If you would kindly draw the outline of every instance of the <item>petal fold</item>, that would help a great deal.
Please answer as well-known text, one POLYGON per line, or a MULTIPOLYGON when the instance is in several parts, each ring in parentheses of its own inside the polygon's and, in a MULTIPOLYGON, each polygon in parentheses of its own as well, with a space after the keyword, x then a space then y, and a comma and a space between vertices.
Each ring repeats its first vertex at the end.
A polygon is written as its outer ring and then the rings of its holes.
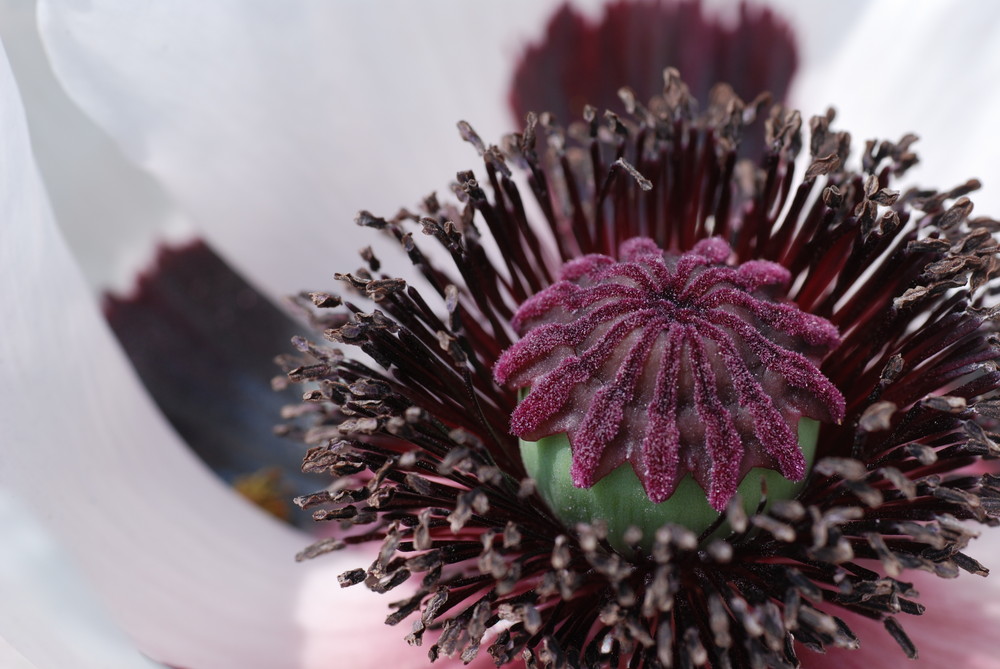
POLYGON ((542 24, 549 8, 523 0, 494 8, 453 3, 419 5, 397 0, 378 5, 308 1, 280 7, 259 2, 181 0, 158 8, 97 0, 85 3, 39 3, 39 28, 51 66, 70 98, 111 137, 134 164, 154 175, 166 191, 236 268, 275 295, 328 286, 332 272, 354 262, 365 237, 352 225, 356 212, 367 207, 390 217, 401 203, 417 203, 427 194, 426 172, 446 177, 476 158, 470 148, 453 141, 455 122, 464 117, 492 137, 510 129, 504 97, 512 49, 519 47, 516 36, 542 24))

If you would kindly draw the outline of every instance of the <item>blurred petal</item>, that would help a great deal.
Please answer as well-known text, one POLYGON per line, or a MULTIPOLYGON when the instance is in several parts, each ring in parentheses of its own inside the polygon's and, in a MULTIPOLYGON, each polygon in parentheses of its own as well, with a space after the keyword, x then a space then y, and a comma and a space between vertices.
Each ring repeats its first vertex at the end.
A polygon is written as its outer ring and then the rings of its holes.
POLYGON ((839 49, 832 52, 816 73, 793 88, 793 102, 809 114, 821 113, 828 104, 837 107, 839 127, 851 129, 856 145, 875 137, 896 140, 909 131, 921 136, 915 147, 922 162, 907 174, 908 181, 931 187, 949 188, 976 176, 984 182, 984 188, 971 196, 978 214, 997 215, 1000 210, 1000 182, 994 150, 1000 135, 994 115, 1000 99, 1000 5, 987 1, 963 3, 960 7, 946 3, 911 3, 904 0, 885 0, 871 5, 839 49))
POLYGON ((299 401, 299 394, 273 390, 270 380, 281 372, 274 360, 278 353, 292 351, 290 339, 307 331, 302 323, 295 322, 253 288, 203 242, 160 248, 155 265, 140 276, 135 289, 125 296, 108 296, 104 302, 105 315, 149 393, 189 447, 228 483, 269 468, 278 476, 277 487, 286 489, 279 516, 313 526, 310 515, 292 506, 291 497, 313 491, 319 483, 299 471, 305 449, 297 442, 274 435, 273 428, 280 419, 282 406, 299 401))
POLYGON ((725 21, 714 12, 707 12, 698 2, 627 2, 621 0, 608 4, 598 20, 592 21, 566 4, 549 21, 543 41, 529 46, 516 66, 510 93, 510 104, 518 121, 531 111, 549 111, 563 123, 580 118, 585 104, 599 110, 621 108, 618 92, 623 85, 632 88, 643 103, 663 88, 663 69, 667 64, 679 70, 696 100, 707 101, 710 89, 719 82, 728 82, 744 100, 751 100, 764 91, 770 91, 776 101, 783 101, 798 63, 796 38, 784 19, 766 8, 741 6, 735 22, 725 21))
POLYGON ((4 527, 4 539, 0 546, 0 591, 5 595, 0 611, 0 666, 6 668, 61 669, 67 667, 83 669, 152 669, 156 665, 139 654, 132 643, 110 620, 81 581, 82 577, 56 540, 43 529, 26 505, 0 489, 0 527, 4 527))
MULTIPOLYGON (((912 667, 916 669, 940 669, 944 667, 960 667, 964 669, 999 669, 1000 665, 995 630, 1000 623, 1000 579, 995 575, 985 578, 963 572, 956 580, 947 580, 922 572, 903 572, 900 580, 913 583, 920 596, 916 601, 928 607, 922 616, 899 614, 896 618, 915 645, 919 654, 917 661, 908 661, 899 647, 880 623, 858 616, 846 620, 861 641, 861 648, 854 651, 832 648, 823 656, 802 650, 799 655, 805 669, 896 669, 900 667, 912 667)), ((997 556, 1000 552, 1000 532, 987 529, 981 538, 971 545, 968 553, 982 562, 987 568, 998 569, 997 556)))
POLYGON ((0 665, 9 669, 38 669, 38 665, 31 662, 11 644, 7 639, 0 637, 0 665))
POLYGON ((154 240, 179 239, 190 235, 191 228, 160 184, 124 156, 114 139, 87 117, 68 96, 53 74, 36 29, 34 2, 19 0, 0 0, 0 35, 22 94, 23 103, 29 111, 28 120, 34 154, 57 220, 87 279, 94 286, 125 289, 131 285, 132 278, 148 263, 154 240))
MULTIPOLYGON (((0 348, 4 393, 0 408, 0 423, 5 429, 0 483, 25 499, 58 536, 100 594, 117 622, 154 659, 185 667, 321 667, 336 656, 347 666, 364 666, 368 649, 384 635, 398 644, 399 631, 370 626, 384 615, 385 602, 358 588, 340 592, 334 575, 359 559, 348 554, 314 565, 297 565, 291 557, 309 540, 239 500, 184 448, 145 395, 101 317, 54 224, 30 149, 19 95, 5 61, 0 66, 0 133, 6 177, 0 185, 0 312, 6 315, 0 348)), ((425 664, 417 653, 412 666, 425 664)))

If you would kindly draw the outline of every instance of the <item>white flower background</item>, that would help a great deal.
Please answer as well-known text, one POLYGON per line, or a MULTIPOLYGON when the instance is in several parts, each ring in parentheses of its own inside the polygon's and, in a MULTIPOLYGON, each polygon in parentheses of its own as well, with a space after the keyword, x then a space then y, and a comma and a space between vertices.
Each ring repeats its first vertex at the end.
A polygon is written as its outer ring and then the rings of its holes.
MULTIPOLYGON (((246 505, 188 452, 148 398, 100 314, 98 296, 103 289, 127 287, 159 241, 200 234, 270 296, 328 284, 333 271, 356 265, 355 250, 368 242, 351 221, 361 207, 389 213, 446 184, 457 170, 474 164, 474 153, 458 139, 453 123, 466 118, 488 139, 511 128, 505 97, 514 59, 524 44, 538 39, 555 4, 521 0, 490 4, 355 0, 272 3, 232 0, 147 3, 101 0, 0 0, 0 524, 0 667, 150 667, 154 660, 192 669, 216 668, 425 666, 425 651, 405 647, 403 628, 382 628, 387 598, 337 586, 336 574, 367 561, 347 552, 302 565, 292 559, 309 538, 246 505)), ((987 187, 973 196, 978 213, 1000 216, 997 111, 1000 95, 1000 5, 986 0, 956 4, 893 0, 806 4, 783 0, 771 2, 794 25, 802 57, 791 100, 810 115, 833 103, 857 142, 916 131, 923 163, 907 180, 947 188, 976 175, 987 187)), ((996 581, 963 576, 947 597, 973 620, 998 621, 996 581)), ((957 629, 942 640, 921 638, 905 620, 927 659, 949 644, 981 642, 981 629, 957 629)), ((988 532, 972 552, 995 570, 998 538, 988 532)), ((1000 667, 987 643, 969 667, 1000 667)), ((732 21, 736 6, 712 1, 711 8, 732 21)), ((598 15, 601 3, 589 1, 585 10, 598 15)), ((903 656, 890 646, 891 667, 903 656)))

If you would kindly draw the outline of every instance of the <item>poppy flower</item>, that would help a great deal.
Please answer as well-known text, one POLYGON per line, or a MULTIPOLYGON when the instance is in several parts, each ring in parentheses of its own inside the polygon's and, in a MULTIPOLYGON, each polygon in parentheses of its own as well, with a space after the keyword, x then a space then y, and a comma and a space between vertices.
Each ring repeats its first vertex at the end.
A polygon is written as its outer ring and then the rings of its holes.
MULTIPOLYGON (((4 480, 35 498, 64 541, 71 545, 91 577, 104 584, 102 593, 133 636, 153 655, 176 663, 219 666, 243 652, 258 662, 322 662, 321 656, 352 662, 341 636, 306 633, 312 627, 324 629, 324 603, 344 595, 323 592, 324 570, 303 568, 291 579, 288 571, 264 588, 253 573, 278 574, 270 569, 302 536, 248 514, 189 459, 140 392, 126 392, 134 381, 86 301, 81 279, 54 228, 34 173, 32 152, 24 141, 24 124, 15 113, 7 118, 8 135, 22 140, 8 144, 16 165, 24 167, 26 186, 9 190, 17 243, 31 262, 8 267, 26 288, 10 298, 8 313, 25 313, 24 305, 53 305, 55 313, 39 308, 11 333, 21 360, 31 360, 32 366, 15 365, 11 373, 12 386, 41 389, 39 378, 70 379, 85 401, 81 404, 55 404, 51 421, 42 420, 19 395, 6 407, 5 420, 23 444, 58 444, 56 433, 78 443, 109 446, 79 453, 70 448, 54 450, 46 472, 31 464, 38 451, 19 453, 8 472, 22 472, 20 481, 4 480), (189 598, 179 606, 167 596, 152 598, 143 585, 154 564, 182 565, 175 583, 188 585, 204 602, 189 598), (242 622, 237 602, 255 600, 273 604, 263 616, 242 622), (135 479, 125 480, 117 465, 123 461, 114 444, 132 443, 135 479), (75 523, 70 504, 94 504, 101 522, 75 523), (252 535, 267 538, 260 553, 225 549, 252 535), (103 560, 103 555, 134 555, 137 547, 132 537, 142 537, 148 560, 103 560), (39 500, 36 493, 46 489, 45 475, 75 481, 74 486, 61 485, 39 500), (207 615, 217 625, 206 640, 200 618, 207 615), (227 630, 257 629, 260 637, 227 634, 227 630), (61 472, 100 472, 93 477, 62 476, 61 472), (184 490, 197 491, 197 504, 183 500, 184 490), (107 506, 102 502, 111 490, 119 503, 107 506), (227 554, 224 571, 209 571, 227 554), (155 525, 160 540, 142 528, 155 525), (163 529, 185 527, 181 536, 163 529), (175 481, 164 490, 160 477, 175 481)), ((54 56, 76 100, 99 119, 114 107, 95 108, 84 78, 66 74, 74 63, 54 56)), ((207 202, 177 184, 192 186, 193 181, 167 179, 172 196, 185 191, 187 205, 207 202)), ((53 53, 61 17, 51 12, 44 16, 53 53)), ((353 661, 362 666, 372 653, 370 644, 358 649, 353 661)), ((137 146, 129 141, 127 131, 117 136, 134 160, 137 146)), ((370 603, 360 596, 352 618, 370 603)), ((9 79, 6 85, 14 100, 17 93, 9 79)), ((329 624, 345 626, 343 615, 329 624)), ((159 174, 171 170, 160 165, 154 169, 159 174)), ((380 664, 389 655, 378 654, 380 664)))

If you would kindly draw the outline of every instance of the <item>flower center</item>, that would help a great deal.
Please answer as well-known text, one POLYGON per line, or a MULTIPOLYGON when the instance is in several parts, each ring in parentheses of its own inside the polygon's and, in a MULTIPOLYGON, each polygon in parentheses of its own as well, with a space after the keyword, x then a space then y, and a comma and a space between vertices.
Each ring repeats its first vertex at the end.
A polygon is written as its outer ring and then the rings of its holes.
POLYGON ((757 260, 729 266, 732 249, 720 238, 706 239, 684 254, 665 253, 649 239, 635 238, 622 244, 619 261, 605 255, 589 255, 566 264, 559 281, 524 302, 512 322, 522 339, 502 354, 493 371, 498 383, 528 391, 511 417, 511 432, 529 442, 565 433, 571 450, 570 479, 576 488, 589 488, 628 461, 650 502, 661 503, 672 496, 689 473, 716 512, 724 509, 751 468, 773 469, 787 480, 801 480, 808 469, 798 436, 801 418, 838 423, 845 415, 843 395, 817 368, 822 359, 840 343, 835 326, 780 299, 791 277, 781 265, 757 260))

